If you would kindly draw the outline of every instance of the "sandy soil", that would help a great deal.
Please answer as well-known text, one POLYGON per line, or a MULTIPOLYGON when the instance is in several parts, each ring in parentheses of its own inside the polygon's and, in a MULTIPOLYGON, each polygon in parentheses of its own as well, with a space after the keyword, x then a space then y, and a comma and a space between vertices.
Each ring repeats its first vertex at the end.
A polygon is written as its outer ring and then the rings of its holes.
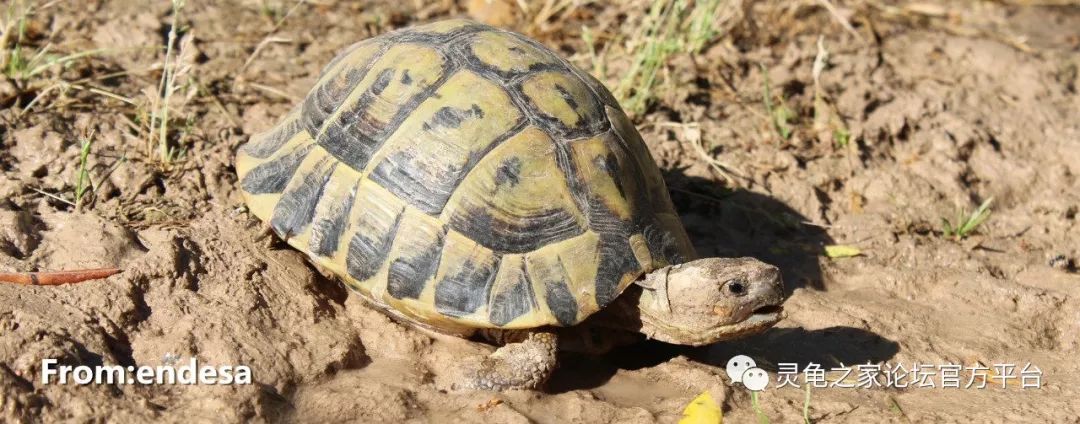
MULTIPOLYGON (((748 391, 730 384, 722 366, 734 354, 750 354, 775 378, 779 364, 1034 364, 1042 371, 1042 388, 943 389, 814 388, 808 414, 813 422, 1077 422, 1080 418, 1080 243, 1080 95, 1080 6, 1023 7, 1004 2, 909 3, 833 2, 854 27, 854 35, 818 2, 746 2, 725 21, 725 33, 700 55, 672 57, 649 108, 634 118, 666 176, 687 228, 702 255, 754 255, 782 267, 790 293, 787 319, 765 335, 693 350, 649 341, 600 357, 568 356, 544 392, 446 392, 445 371, 462 355, 483 353, 489 346, 417 333, 367 308, 331 278, 321 275, 287 246, 260 238, 260 225, 245 212, 235 187, 233 152, 248 136, 269 126, 302 96, 336 49, 391 28, 463 14, 513 27, 557 48, 586 70, 596 70, 580 32, 583 25, 593 29, 598 49, 606 45, 604 80, 613 87, 628 64, 622 44, 611 41, 648 7, 633 1, 616 7, 584 6, 538 19, 543 10, 495 9, 474 2, 311 2, 290 12, 292 1, 191 2, 181 17, 187 83, 173 101, 183 161, 166 167, 151 160, 136 108, 116 96, 141 104, 160 78, 162 51, 172 14, 164 1, 58 2, 30 16, 23 44, 66 54, 106 47, 111 52, 49 69, 29 79, 0 77, 0 272, 119 266, 124 272, 105 280, 63 287, 0 286, 0 421, 235 421, 674 422, 690 399, 709 389, 731 423, 757 420, 748 391), (52 357, 67 365, 159 365, 167 355, 252 367, 255 383, 244 386, 45 385, 40 382, 41 360, 52 357), (971 237, 958 241, 942 235, 940 221, 993 197, 992 216, 971 237), (777 135, 762 100, 765 83, 799 118, 789 139, 777 135), (77 210, 69 205, 79 170, 80 139, 91 134, 94 141, 88 163, 95 190, 77 210), (848 129, 851 142, 841 147, 826 126, 815 126, 815 91, 820 89, 833 121, 848 129), (864 256, 830 260, 822 248, 831 244, 858 246, 864 256), (812 71, 821 35, 830 60, 816 85, 812 71), (708 164, 713 157, 743 176, 728 181, 708 164)), ((804 390, 770 387, 759 396, 760 412, 775 422, 802 422, 804 390)))

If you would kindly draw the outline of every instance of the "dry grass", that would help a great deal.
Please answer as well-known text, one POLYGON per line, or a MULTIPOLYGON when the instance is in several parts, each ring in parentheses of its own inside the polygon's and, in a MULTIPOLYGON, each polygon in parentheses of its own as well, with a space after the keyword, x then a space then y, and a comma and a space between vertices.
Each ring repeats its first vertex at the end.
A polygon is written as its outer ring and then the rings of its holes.
POLYGON ((94 186, 91 180, 89 170, 88 161, 94 137, 92 132, 82 139, 80 145, 79 164, 75 180, 74 195, 74 205, 77 210, 81 210, 87 195, 93 192, 94 186))
MULTIPOLYGON (((640 114, 644 112, 648 103, 656 97, 654 90, 659 83, 670 58, 676 54, 697 54, 720 35, 727 21, 731 19, 733 10, 740 10, 739 1, 723 0, 660 0, 652 3, 647 12, 639 21, 629 25, 644 29, 632 33, 625 43, 625 50, 633 55, 629 68, 614 90, 615 95, 631 114, 640 114)), ((592 48, 592 39, 585 42, 592 48)), ((597 60, 604 59, 593 54, 597 60)))
POLYGON ((25 94, 33 95, 32 99, 22 107, 16 102, 17 118, 21 117, 34 106, 45 102, 46 96, 56 93, 65 93, 70 87, 58 76, 62 71, 85 59, 110 53, 113 49, 92 49, 59 54, 50 42, 46 41, 43 46, 34 46, 30 40, 34 32, 33 17, 52 8, 58 1, 42 3, 32 0, 14 0, 0 9, 0 73, 14 84, 16 99, 25 94))
POLYGON ((133 124, 137 137, 145 142, 145 154, 153 161, 166 168, 183 159, 186 153, 185 140, 193 123, 184 115, 184 107, 199 92, 192 76, 192 70, 195 52, 192 42, 193 38, 189 31, 180 37, 182 12, 185 5, 184 0, 172 0, 172 13, 169 31, 161 66, 161 77, 156 87, 147 87, 142 91, 143 96, 136 102, 136 112, 133 124))

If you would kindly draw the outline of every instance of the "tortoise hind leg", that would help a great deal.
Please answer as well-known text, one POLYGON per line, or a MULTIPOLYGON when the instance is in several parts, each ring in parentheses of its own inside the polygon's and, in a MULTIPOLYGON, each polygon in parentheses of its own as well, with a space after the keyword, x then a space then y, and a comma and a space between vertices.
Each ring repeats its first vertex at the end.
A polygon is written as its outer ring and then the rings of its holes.
POLYGON ((547 380, 557 366, 558 336, 552 331, 531 331, 526 334, 524 340, 504 345, 488 356, 463 364, 463 378, 458 384, 459 388, 486 390, 530 389, 537 388, 547 380))

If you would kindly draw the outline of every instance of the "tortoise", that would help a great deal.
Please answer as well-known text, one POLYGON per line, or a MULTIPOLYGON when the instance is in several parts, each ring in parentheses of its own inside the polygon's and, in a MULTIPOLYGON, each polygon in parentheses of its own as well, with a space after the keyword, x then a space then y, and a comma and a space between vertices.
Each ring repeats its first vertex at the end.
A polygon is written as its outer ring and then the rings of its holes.
POLYGON ((661 174, 642 139, 611 93, 598 81, 541 44, 522 35, 467 20, 446 20, 379 35, 346 47, 324 67, 309 94, 274 127, 253 137, 237 151, 236 165, 241 191, 250 212, 316 265, 332 272, 369 304, 400 321, 434 332, 483 339, 501 345, 491 356, 464 361, 454 387, 495 390, 539 387, 554 370, 559 349, 610 349, 598 340, 631 340, 644 337, 682 345, 701 345, 766 330, 782 318, 783 287, 778 269, 752 258, 698 258, 670 199, 661 174))

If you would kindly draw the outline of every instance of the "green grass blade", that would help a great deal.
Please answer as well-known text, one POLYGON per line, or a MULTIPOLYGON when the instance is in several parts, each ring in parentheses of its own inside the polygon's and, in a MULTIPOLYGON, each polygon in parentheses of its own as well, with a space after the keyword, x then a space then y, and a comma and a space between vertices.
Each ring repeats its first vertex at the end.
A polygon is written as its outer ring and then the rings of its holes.
POLYGON ((805 392, 803 410, 803 418, 804 424, 810 424, 809 411, 811 399, 811 384, 805 384, 805 392))
POLYGON ((757 420, 759 424, 769 424, 770 422, 768 417, 762 410, 759 403, 758 398, 758 391, 751 391, 752 406, 756 414, 757 420))
POLYGON ((88 159, 91 149, 93 138, 92 134, 82 141, 79 158, 79 167, 76 179, 75 194, 75 203, 76 209, 80 209, 82 205, 84 197, 88 190, 92 190, 92 186, 89 174, 88 159))
POLYGON ((71 54, 48 60, 43 64, 33 67, 26 75, 28 78, 34 76, 42 72, 55 65, 65 65, 83 58, 108 53, 112 50, 103 48, 101 49, 95 49, 71 54))

